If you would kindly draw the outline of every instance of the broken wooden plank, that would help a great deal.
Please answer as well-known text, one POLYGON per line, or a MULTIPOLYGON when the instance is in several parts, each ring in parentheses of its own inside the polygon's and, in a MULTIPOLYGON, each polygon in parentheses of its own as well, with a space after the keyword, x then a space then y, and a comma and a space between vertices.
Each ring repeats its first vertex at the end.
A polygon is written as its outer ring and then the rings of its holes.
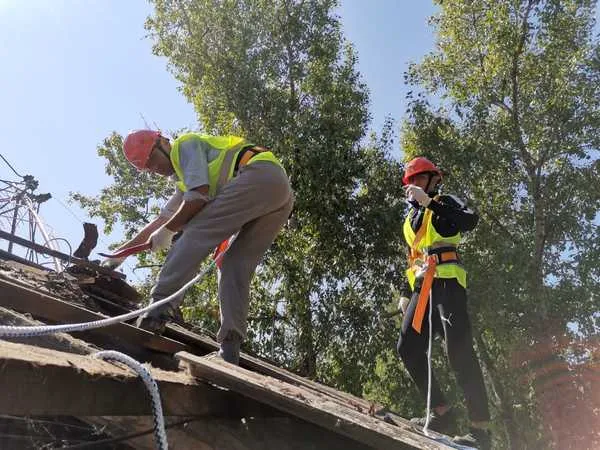
POLYGON ((57 251, 20 237, 12 235, 10 233, 0 230, 0 238, 5 239, 9 241, 33 250, 37 252, 58 258, 66 262, 91 268, 100 273, 114 278, 125 279, 126 275, 98 265, 87 260, 83 259, 57 251))
MULTIPOLYGON (((1 338, 8 342, 21 343, 54 350, 86 355, 98 350, 98 348, 88 344, 69 335, 64 333, 56 333, 51 335, 30 337, 21 337, 1 338)), ((10 309, 0 307, 0 324, 11 326, 39 326, 45 324, 10 309)))
MULTIPOLYGON (((338 401, 361 412, 377 411, 383 409, 382 406, 347 393, 302 377, 287 370, 276 366, 269 362, 242 352, 240 355, 240 367, 287 382, 294 385, 303 386, 319 393, 325 394, 338 401)), ((164 335, 174 339, 205 351, 207 353, 214 352, 219 350, 219 344, 211 338, 199 335, 184 328, 176 324, 168 324, 164 335)), ((408 420, 397 416, 393 416, 395 421, 406 426, 411 426, 408 420)))
POLYGON ((415 430, 401 424, 394 426, 367 414, 361 413, 350 407, 343 408, 338 401, 333 401, 327 397, 303 388, 229 364, 219 358, 211 357, 202 357, 182 352, 177 354, 177 358, 188 363, 192 374, 256 400, 261 401, 271 406, 370 446, 392 450, 413 448, 428 449, 450 449, 451 447, 422 435, 415 430))
MULTIPOLYGON (((3 387, 3 394, 0 398, 0 414, 25 416, 46 415, 97 416, 152 415, 151 406, 147 392, 141 379, 129 369, 88 356, 62 352, 23 344, 11 343, 0 340, 0 383, 3 387)), ((280 416, 279 412, 256 401, 251 401, 233 392, 225 391, 207 383, 201 383, 185 372, 171 372, 150 367, 151 374, 159 386, 164 414, 176 416, 209 416, 213 417, 280 416)))
MULTIPOLYGON (((377 411, 383 409, 383 406, 345 392, 340 391, 330 387, 300 376, 260 358, 244 353, 240 353, 240 366, 249 370, 278 379, 297 386, 303 386, 312 390, 329 396, 345 404, 354 408, 360 412, 377 411)), ((181 326, 168 324, 164 335, 206 351, 207 353, 214 352, 219 350, 219 344, 212 339, 197 334, 185 329, 181 326)), ((396 415, 393 419, 397 422, 402 422, 405 426, 410 426, 409 421, 396 415)))
POLYGON ((75 256, 79 258, 88 258, 92 250, 96 247, 98 239, 98 232, 97 227, 94 223, 83 222, 84 233, 84 237, 82 241, 78 247, 73 254, 75 256))
MULTIPOLYGON (((0 278, 0 306, 24 313, 28 313, 37 318, 61 324, 89 322, 106 318, 106 317, 86 309, 82 307, 34 290, 18 283, 0 278)), ((110 335, 118 337, 130 343, 164 353, 174 353, 185 350, 192 350, 187 345, 162 336, 157 335, 124 323, 119 323, 111 326, 89 330, 85 333, 110 335)), ((76 332, 74 336, 80 334, 76 332)))
POLYGON ((216 341, 206 336, 195 333, 175 323, 168 323, 165 331, 163 335, 178 341, 201 349, 205 351, 205 354, 220 350, 220 346, 216 341))
POLYGON ((245 354, 241 360, 240 365, 251 370, 286 382, 290 384, 304 387, 329 396, 345 404, 354 408, 360 412, 367 412, 370 410, 382 408, 381 406, 358 397, 300 376, 285 369, 281 368, 255 357, 245 354))

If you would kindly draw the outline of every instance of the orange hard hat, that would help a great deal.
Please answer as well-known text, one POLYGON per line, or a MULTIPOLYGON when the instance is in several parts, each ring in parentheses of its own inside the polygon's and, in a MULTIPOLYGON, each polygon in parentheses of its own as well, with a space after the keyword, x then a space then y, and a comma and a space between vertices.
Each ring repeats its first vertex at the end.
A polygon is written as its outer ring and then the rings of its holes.
POLYGON ((158 139, 161 137, 161 133, 158 131, 143 129, 145 130, 137 130, 130 132, 124 141, 123 149, 126 159, 135 167, 140 170, 144 170, 145 169, 151 153, 158 139))
POLYGON ((404 184, 409 184, 409 178, 420 173, 431 172, 435 173, 441 177, 442 177, 442 173, 440 169, 428 159, 424 157, 417 157, 409 161, 405 166, 405 170, 404 175, 402 180, 404 184))

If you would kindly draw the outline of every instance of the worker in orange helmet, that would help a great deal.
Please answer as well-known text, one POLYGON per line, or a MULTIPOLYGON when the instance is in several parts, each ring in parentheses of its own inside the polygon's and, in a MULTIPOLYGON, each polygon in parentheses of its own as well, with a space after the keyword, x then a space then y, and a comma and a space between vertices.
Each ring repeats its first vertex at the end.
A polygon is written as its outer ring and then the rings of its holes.
MULTIPOLYGON (((241 343, 246 334, 250 282, 259 261, 274 240, 289 216, 294 200, 289 180, 280 162, 270 150, 255 145, 238 136, 212 136, 195 133, 187 133, 171 141, 156 130, 138 130, 130 133, 124 140, 123 151, 128 161, 139 170, 151 172, 177 180, 175 192, 158 216, 118 249, 122 250, 147 242, 153 251, 169 250, 152 293, 152 302, 156 302, 173 294, 195 276, 202 261, 221 243, 231 236, 238 234, 221 260, 218 292, 220 306, 221 326, 217 335, 221 356, 228 362, 238 364, 241 343), (172 244, 174 235, 181 231, 181 237, 172 244)), ((166 323, 180 315, 179 306, 184 298, 181 294, 171 302, 140 317, 136 325, 151 332, 163 333, 166 323)), ((123 262, 123 258, 113 258, 105 261, 105 265, 116 267, 123 262)))
MULTIPOLYGON (((397 348, 398 353, 423 397, 427 399, 429 388, 431 392, 431 413, 428 427, 445 435, 455 431, 456 423, 455 413, 444 397, 436 379, 432 375, 430 387, 428 383, 429 309, 431 305, 432 320, 431 335, 439 334, 443 337, 449 362, 464 393, 471 425, 469 434, 454 437, 456 443, 487 449, 491 447, 490 420, 487 396, 480 365, 473 349, 471 325, 467 309, 466 274, 457 249, 461 239, 461 233, 473 230, 478 222, 478 215, 469 209, 456 196, 439 194, 438 189, 442 179, 442 171, 426 157, 416 157, 406 164, 403 179, 407 199, 411 206, 403 226, 403 233, 408 246, 408 268, 406 272, 412 295, 405 312, 397 348)), ((415 426, 424 427, 428 417, 411 419, 415 426)))

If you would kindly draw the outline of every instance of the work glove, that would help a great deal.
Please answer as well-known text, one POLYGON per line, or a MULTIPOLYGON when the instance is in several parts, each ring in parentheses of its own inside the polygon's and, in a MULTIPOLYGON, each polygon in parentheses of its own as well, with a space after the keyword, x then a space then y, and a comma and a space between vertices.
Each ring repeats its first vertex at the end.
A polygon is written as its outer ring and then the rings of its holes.
POLYGON ((405 315, 407 310, 407 309, 410 303, 410 299, 408 297, 402 296, 399 300, 399 304, 400 308, 405 315))
POLYGON ((125 261, 126 257, 115 257, 113 258, 107 258, 103 261, 101 262, 101 266, 105 267, 109 269, 114 270, 116 269, 125 261))
POLYGON ((162 250, 167 249, 171 246, 174 235, 175 236, 176 232, 170 230, 164 226, 162 226, 152 233, 149 238, 149 242, 151 243, 151 250, 154 252, 158 252, 162 250))
POLYGON ((405 190, 406 194, 409 201, 416 201, 420 206, 427 207, 430 203, 432 199, 429 196, 423 189, 415 185, 406 185, 405 190))

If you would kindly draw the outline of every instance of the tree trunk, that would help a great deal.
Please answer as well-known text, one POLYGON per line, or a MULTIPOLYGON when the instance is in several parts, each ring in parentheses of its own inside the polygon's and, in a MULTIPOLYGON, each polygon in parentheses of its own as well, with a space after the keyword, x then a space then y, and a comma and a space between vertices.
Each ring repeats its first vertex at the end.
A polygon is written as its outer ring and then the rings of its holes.
POLYGON ((511 402, 506 393, 500 379, 495 377, 497 370, 493 361, 489 354, 487 347, 480 333, 476 332, 474 335, 479 352, 480 357, 486 370, 490 382, 500 402, 499 408, 501 412, 502 422, 505 428, 506 434, 508 440, 507 444, 507 448, 516 449, 526 448, 525 444, 521 436, 511 407, 511 402))
POLYGON ((538 191, 534 195, 534 252, 532 256, 530 272, 529 301, 535 302, 539 307, 539 312, 541 316, 539 323, 543 324, 548 317, 548 310, 546 302, 542 295, 543 291, 543 259, 546 236, 545 223, 546 219, 541 196, 538 191))
POLYGON ((299 319, 300 324, 299 329, 298 349, 299 359, 299 368, 300 375, 313 379, 316 377, 316 355, 314 349, 312 314, 310 306, 310 300, 308 297, 302 307, 299 319))

